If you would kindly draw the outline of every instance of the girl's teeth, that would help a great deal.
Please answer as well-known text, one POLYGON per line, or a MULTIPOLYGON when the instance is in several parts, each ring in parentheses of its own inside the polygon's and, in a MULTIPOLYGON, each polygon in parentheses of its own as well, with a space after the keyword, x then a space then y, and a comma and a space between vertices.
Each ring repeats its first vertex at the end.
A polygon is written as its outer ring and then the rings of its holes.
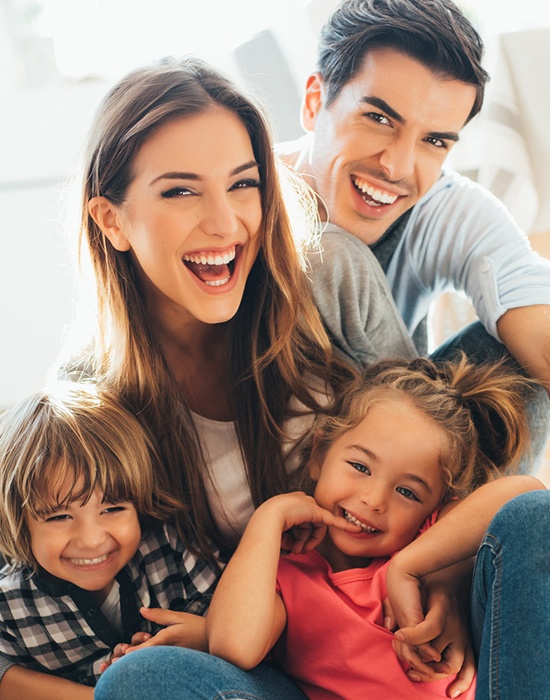
POLYGON ((343 513, 343 517, 350 522, 355 525, 359 526, 363 531, 373 533, 378 531, 377 529, 369 527, 360 521, 351 514, 344 510, 343 513))

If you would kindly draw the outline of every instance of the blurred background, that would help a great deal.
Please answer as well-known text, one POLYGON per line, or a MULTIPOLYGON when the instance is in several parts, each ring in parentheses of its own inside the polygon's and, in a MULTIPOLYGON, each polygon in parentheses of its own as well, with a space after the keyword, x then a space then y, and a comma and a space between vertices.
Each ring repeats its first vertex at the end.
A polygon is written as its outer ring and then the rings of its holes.
MULTIPOLYGON (((336 0, 156 0, 150 3, 125 0, 0 0, 0 407, 40 387, 58 353, 74 313, 75 266, 73 252, 78 223, 72 209, 75 175, 83 142, 96 107, 111 85, 130 69, 164 55, 198 54, 256 93, 267 109, 278 141, 300 136, 299 110, 303 86, 310 71, 314 70, 316 39, 321 25, 337 4, 336 0)), ((550 219, 549 139, 547 125, 550 121, 550 5, 542 7, 538 0, 524 0, 520 6, 508 0, 474 0, 460 3, 488 44, 487 67, 494 75, 483 114, 467 130, 450 164, 482 182, 503 199, 537 248, 546 254, 550 219)), ((434 343, 469 316, 468 305, 453 302, 434 311, 434 343)))

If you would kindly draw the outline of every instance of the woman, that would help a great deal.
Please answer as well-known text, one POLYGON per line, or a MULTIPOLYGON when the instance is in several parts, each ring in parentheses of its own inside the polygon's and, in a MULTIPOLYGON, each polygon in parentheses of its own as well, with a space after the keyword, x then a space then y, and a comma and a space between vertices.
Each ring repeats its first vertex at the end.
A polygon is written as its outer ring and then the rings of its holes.
MULTIPOLYGON (((187 547, 209 560, 215 545, 230 554, 254 507, 269 497, 290 488, 300 440, 309 429, 314 413, 325 410, 333 390, 351 372, 333 357, 331 347, 310 294, 309 284, 284 204, 267 124, 257 108, 235 86, 199 60, 168 60, 127 75, 108 94, 97 115, 86 156, 82 205, 81 252, 88 251, 96 282, 97 328, 87 349, 63 368, 64 375, 91 377, 119 395, 156 438, 161 463, 156 468, 157 488, 168 489, 186 504, 177 524, 187 547)), ((91 698, 91 689, 3 662, 8 669, 0 684, 0 698, 91 698)), ((268 668, 270 688, 280 697, 298 693, 280 673, 268 668)), ((201 631, 190 624, 186 644, 194 646, 201 631)))

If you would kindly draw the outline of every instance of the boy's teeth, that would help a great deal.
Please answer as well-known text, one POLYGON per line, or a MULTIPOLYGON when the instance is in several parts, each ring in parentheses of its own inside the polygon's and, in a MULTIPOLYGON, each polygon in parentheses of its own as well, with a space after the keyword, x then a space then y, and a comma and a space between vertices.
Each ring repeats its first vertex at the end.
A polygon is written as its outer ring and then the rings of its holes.
POLYGON ((101 563, 108 559, 109 554, 106 554, 99 557, 94 558, 90 559, 84 558, 70 558, 71 563, 84 566, 87 565, 93 565, 101 563))

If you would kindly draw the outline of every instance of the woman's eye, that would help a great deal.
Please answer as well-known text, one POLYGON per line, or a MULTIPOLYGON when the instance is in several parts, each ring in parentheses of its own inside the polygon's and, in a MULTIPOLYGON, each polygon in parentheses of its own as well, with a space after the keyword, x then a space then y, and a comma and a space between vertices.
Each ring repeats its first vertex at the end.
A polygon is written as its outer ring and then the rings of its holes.
POLYGON ((409 500, 414 500, 420 502, 420 500, 412 490, 408 488, 404 487, 399 487, 395 490, 409 500))
POLYGON ((179 187, 174 187, 161 193, 161 197, 168 199, 181 196, 189 196, 194 194, 189 188, 178 186, 179 187))
POLYGON ((258 188, 262 182, 260 180, 252 178, 248 178, 246 179, 240 180, 231 186, 230 190, 242 189, 253 188, 258 188))
POLYGON ((370 474, 370 471, 367 466, 363 464, 358 462, 357 462, 352 461, 348 462, 355 470, 361 472, 361 473, 370 474))

